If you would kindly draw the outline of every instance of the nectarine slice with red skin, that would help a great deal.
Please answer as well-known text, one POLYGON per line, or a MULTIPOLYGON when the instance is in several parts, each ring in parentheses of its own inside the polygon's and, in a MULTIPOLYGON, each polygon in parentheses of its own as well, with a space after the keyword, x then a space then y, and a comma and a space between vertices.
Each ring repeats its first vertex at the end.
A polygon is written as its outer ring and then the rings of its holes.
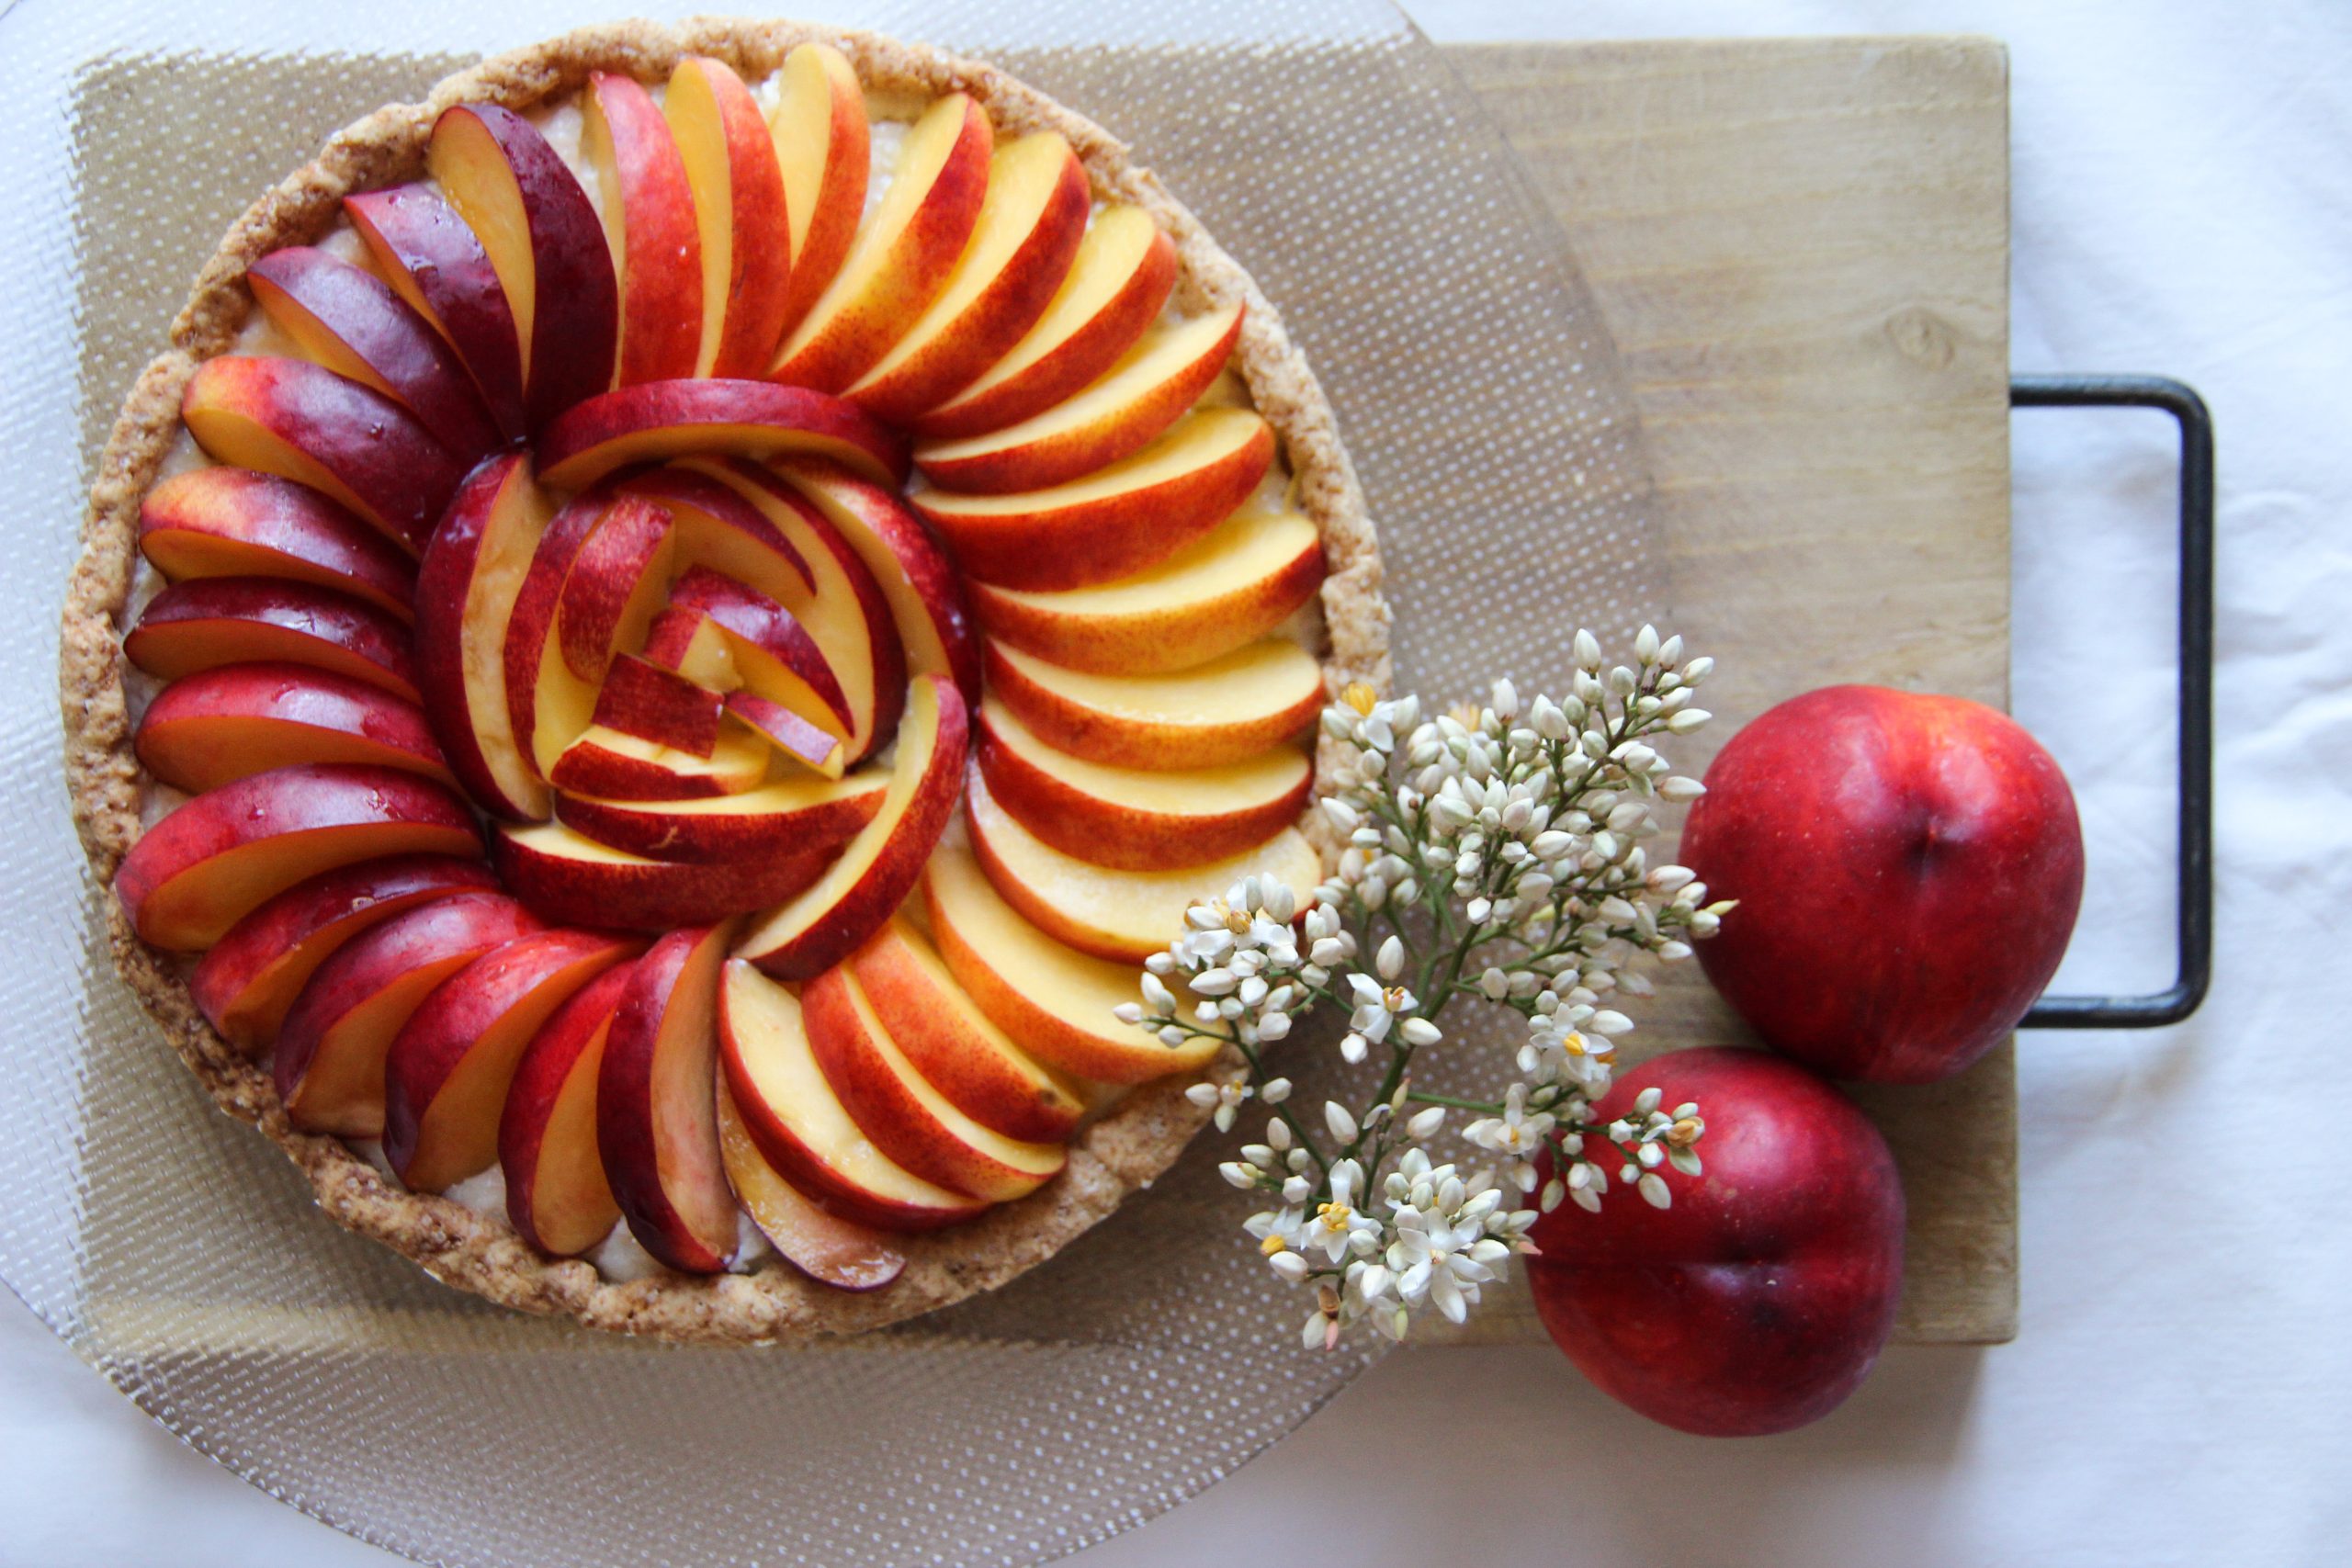
POLYGON ((653 1257, 683 1272, 711 1273, 725 1269, 738 1249, 738 1209, 726 1178, 717 1121, 718 977, 733 927, 724 923, 670 931, 634 965, 602 1055, 596 1098, 598 1141, 611 1189, 632 1234, 653 1257))
POLYGON ((970 240, 941 293, 879 361, 844 393, 887 421, 900 425, 963 389, 1012 348, 1043 314, 1067 276, 1086 231, 1091 195, 1084 171, 1068 142, 1049 130, 1027 135, 995 150, 986 195, 970 240))
POLYGON ((786 192, 792 265, 783 306, 780 331, 790 332, 830 285, 856 237, 869 186, 870 131, 864 90, 848 61, 830 44, 800 44, 787 55, 778 73, 779 91, 769 124, 786 192))
POLYGON ((597 1146, 596 1087, 608 1032, 632 974, 632 964, 619 964, 604 971, 563 1002, 528 1043, 516 1066, 498 1125, 498 1157, 505 1178, 507 1216, 526 1242, 555 1257, 573 1256, 593 1249, 607 1236, 619 1216, 597 1146))
POLYGON ((548 815, 548 791, 529 750, 530 739, 513 728, 505 653, 512 614, 549 519, 548 507, 532 479, 527 456, 516 453, 482 465, 469 479, 432 540, 419 571, 417 646, 420 685, 442 750, 474 802, 492 815, 514 820, 542 820, 548 815))
POLYGON ((673 584, 672 604, 655 616, 648 629, 642 657, 696 683, 719 692, 730 692, 741 684, 727 637, 719 625, 700 610, 681 607, 674 602, 677 586, 673 584))
POLYGON ((669 508, 679 532, 679 554, 689 565, 673 590, 686 593, 691 606, 696 584, 715 577, 781 604, 807 604, 817 592, 817 584, 807 551, 779 527, 767 509, 753 503, 740 490, 714 477, 700 461, 653 469, 628 479, 623 488, 669 508))
POLYGON ((520 345, 526 408, 533 429, 612 385, 619 321, 618 290, 608 243, 594 207, 571 170, 529 121, 498 104, 468 102, 446 109, 435 122, 426 148, 426 164, 452 207, 478 236, 506 295, 520 345))
POLYGON ((707 759, 715 750, 725 709, 726 697, 637 654, 622 653, 616 658, 600 690, 594 715, 594 725, 707 759))
POLYGON ((881 1028, 921 1077, 972 1120, 1011 1138, 1039 1144, 1060 1144, 1074 1130, 1086 1107, 1070 1081, 1033 1059, 991 1021, 958 983, 936 951, 903 916, 895 918, 846 961, 881 1028))
POLYGON ((404 769, 457 787, 422 708, 365 682, 298 664, 278 662, 220 666, 184 677, 166 687, 142 714, 133 744, 141 762, 154 777, 176 788, 198 794, 277 767, 315 762, 355 762, 404 769))
POLYGON ((700 346, 695 374, 729 378, 760 376, 782 336, 792 260, 786 186, 770 130, 751 91, 732 69, 716 59, 690 55, 674 67, 662 105, 693 191, 703 278, 700 346))
POLYGON ((1268 637, 1188 671, 1159 675, 1102 675, 1067 670, 990 638, 983 645, 989 690, 1048 746, 1107 766, 1172 771, 1236 763, 1298 735, 1315 721, 1326 700, 1321 669, 1311 653, 1285 638, 1268 637))
MULTIPOLYGON (((808 566, 814 589, 801 593, 780 582, 772 593, 810 634, 837 680, 851 719, 845 738, 852 765, 888 744, 899 723, 908 684, 905 655, 888 601, 856 550, 825 517, 768 469, 745 462, 717 463, 695 458, 647 478, 641 488, 672 505, 692 512, 705 508, 704 489, 711 480, 757 511, 780 536, 790 541, 808 566)), ((787 693, 766 694, 822 726, 822 716, 800 708, 787 693)))
POLYGON ((975 495, 920 487, 908 493, 908 503, 944 536, 964 571, 975 581, 1019 591, 1057 592, 1103 583, 1147 570, 1208 532, 1249 501, 1267 474, 1276 449, 1271 425, 1251 410, 1215 408, 1190 412, 1150 445, 1127 458, 1061 486, 1000 495, 975 495))
POLYGON ((725 964, 718 1002, 721 1063, 728 1089, 748 1137, 778 1174, 831 1214, 892 1232, 923 1232, 974 1217, 989 1205, 912 1175, 876 1150, 850 1117, 816 1063, 798 997, 740 958, 725 964))
POLYGON ((1039 931, 1001 897, 969 851, 942 845, 926 866, 923 890, 933 937, 951 973, 981 1012, 1025 1053, 1052 1068, 1088 1080, 1128 1085, 1204 1067, 1221 1048, 1216 1038, 1195 1039, 1171 1048, 1140 1027, 1121 1023, 1112 1010, 1138 999, 1136 966, 1082 953, 1039 931))
POLYGON ((421 183, 345 197, 344 209, 365 243, 377 271, 403 300, 434 324, 459 355, 503 433, 510 439, 522 437, 526 429, 520 340, 503 287, 479 237, 435 190, 421 183))
POLYGON ((800 454, 831 457, 883 485, 902 483, 910 465, 905 439, 854 404, 807 388, 760 381, 716 378, 642 383, 590 398, 557 417, 539 441, 545 481, 559 488, 584 488, 622 467, 695 454, 729 454, 755 458, 800 454))
POLYGON ((695 202, 684 161, 662 110, 643 85, 625 74, 594 73, 581 101, 582 155, 598 175, 602 198, 600 209, 620 287, 621 312, 618 385, 625 386, 695 375, 703 316, 703 272, 695 202))
POLYGON ((801 851, 766 860, 708 864, 657 861, 602 845, 560 821, 526 827, 503 826, 493 837, 492 862, 509 890, 544 918, 555 922, 652 932, 719 919, 791 897, 816 881, 833 857, 831 848, 801 851))
POLYGON ((783 705, 828 733, 845 738, 854 731, 855 717, 830 660, 806 627, 776 601, 700 567, 689 571, 673 587, 673 613, 704 617, 718 631, 737 685, 783 705))
POLYGON ((883 1154, 910 1172, 948 1189, 994 1203, 1023 1198, 1061 1169, 1067 1156, 1062 1144, 1033 1144, 1009 1138, 967 1117, 919 1074, 881 1026, 852 970, 837 965, 806 983, 801 993, 805 1024, 817 1064, 854 1122, 883 1154))
POLYGON ((782 704, 748 691, 728 693, 723 704, 726 716, 767 740, 781 755, 827 779, 838 779, 845 773, 846 750, 840 738, 816 726, 782 704))
POLYGON ((1101 584, 1053 592, 1017 591, 976 582, 971 594, 976 617, 993 637, 1069 670, 1112 675, 1165 674, 1199 666, 1238 649, 1274 630, 1311 599, 1325 579, 1325 566, 1318 529, 1312 520, 1298 513, 1265 512, 1248 506, 1181 550, 1134 575, 1101 584))
POLYGON ((671 517, 662 508, 626 495, 605 511, 598 525, 578 549, 563 581, 556 621, 558 643, 565 664, 574 676, 590 682, 601 682, 616 651, 641 644, 651 619, 662 606, 671 576, 676 549, 671 517))
POLYGON ((527 746, 534 769, 545 778, 564 749, 590 726, 595 696, 594 686, 571 674, 557 641, 557 624, 563 589, 572 563, 615 501, 611 492, 596 489, 576 496, 560 507, 543 533, 514 598, 502 653, 511 732, 527 746))
POLYGON ((1149 871, 1219 861, 1263 842, 1297 819, 1313 798, 1312 767, 1303 750, 1285 744, 1216 768, 1172 771, 1111 768, 1047 748, 1002 703, 990 699, 979 710, 978 761, 992 799, 1042 841, 1069 855, 1115 869, 1149 871))
POLYGON ((818 509, 856 552, 888 604, 910 674, 939 673, 954 681, 968 705, 978 702, 982 678, 977 638, 959 573, 931 531, 889 491, 871 484, 832 463, 806 457, 774 464, 775 473, 818 509))
POLYGON ((209 466, 167 477, 147 492, 140 512, 140 548, 159 571, 174 582, 234 577, 274 577, 346 592, 406 623, 413 619, 415 564, 401 548, 358 517, 318 491, 281 477, 233 467, 209 466))
POLYGON ((366 682, 413 704, 422 699, 409 627, 387 612, 344 592, 288 580, 254 577, 197 579, 173 584, 152 599, 124 639, 125 654, 132 664, 161 680, 173 681, 224 664, 266 661, 297 662, 366 682))
POLYGON ((230 355, 204 361, 189 378, 182 397, 182 420, 205 452, 219 462, 273 473, 319 490, 414 555, 419 556, 471 463, 438 442, 407 410, 380 393, 309 361, 288 357, 230 355))
POLYGON ((316 968, 289 1010, 277 1037, 273 1064, 276 1087, 294 1125, 304 1131, 360 1138, 380 1137, 384 1130, 385 1054, 402 1025, 436 987, 480 955, 542 928, 537 919, 514 899, 499 893, 458 893, 402 911, 348 942, 316 968))
POLYGON ((435 327, 379 278, 365 269, 311 246, 288 246, 270 253, 250 265, 246 279, 265 314, 313 360, 399 402, 442 445, 462 459, 476 459, 503 445, 504 439, 465 365, 435 327))
POLYGON ((1093 219, 1061 286, 1036 323, 998 361, 952 398, 912 420, 914 434, 927 438, 956 439, 999 430, 1040 413, 1102 376, 1129 351, 1161 315, 1180 270, 1175 246, 1144 209, 1123 205, 1109 208, 1093 219))
POLYGON ((498 1157, 498 1126, 517 1064, 532 1038, 564 1001, 602 973, 640 951, 638 942, 586 931, 559 930, 523 935, 475 959, 433 991, 408 1018, 387 1049, 383 1153, 404 1184, 415 1191, 439 1191, 489 1167, 498 1157))
POLYGON ((496 879, 485 863, 433 855, 399 855, 338 868, 298 884, 249 912, 199 959, 188 979, 191 995, 219 1033, 249 1054, 266 1050, 274 1043, 283 1018, 311 974, 334 952, 367 930, 418 904, 462 891, 496 891, 496 879))
POLYGON ((955 687, 939 675, 924 675, 912 682, 906 718, 892 763, 891 784, 876 814, 812 885, 763 916, 746 932, 737 952, 782 979, 808 979, 847 956, 890 917, 919 879, 922 863, 952 818, 967 745, 967 713, 955 687))
POLYGON ((864 1292, 888 1284, 902 1272, 907 1258, 884 1233, 831 1213, 789 1183, 758 1150, 722 1075, 717 1090, 721 1154, 729 1182, 744 1211, 783 1258, 803 1273, 836 1290, 864 1292))
POLYGON ((738 795, 694 801, 651 802, 561 795, 557 799, 558 818, 592 840, 626 852, 658 860, 721 864, 746 859, 764 859, 840 846, 854 836, 877 813, 888 789, 888 773, 865 770, 840 781, 807 776, 788 777, 738 795))
POLYGON ((172 952, 197 952, 210 947, 251 910, 301 881, 344 865, 397 853, 480 854, 481 841, 471 813, 447 787, 410 772, 365 764, 324 763, 291 766, 258 773, 193 798, 153 825, 133 845, 116 874, 115 891, 141 940, 172 952))
POLYGON ((548 778, 559 790, 617 799, 677 801, 738 795, 757 787, 768 777, 774 748, 766 739, 740 725, 724 724, 711 755, 706 758, 605 728, 593 726, 562 750, 548 778))
POLYGON ((904 136, 888 189, 861 227, 836 275, 780 346, 767 374, 785 384, 837 393, 878 362, 943 291, 973 231, 987 192, 994 134, 985 111, 969 96, 956 92, 934 100, 904 136))
POLYGON ((1039 840, 996 803, 978 772, 967 784, 966 811, 973 852, 1003 899, 1036 927, 1070 947, 1105 958, 1137 963, 1167 947, 1171 933, 1182 931, 1186 909, 1202 898, 1216 895, 1251 874, 1269 876, 1295 889, 1312 889, 1323 877, 1317 852, 1295 827, 1283 826, 1262 842, 1219 860, 1193 865, 1144 871, 1111 869, 1064 852, 1039 840))
POLYGON ((1231 355, 1242 326, 1243 307, 1236 304, 1149 333, 1103 377, 1041 413, 988 434, 953 440, 927 439, 916 444, 913 459, 929 481, 942 490, 1002 494, 1047 488, 1090 474, 1145 448, 1177 421, 1213 383, 1231 355))

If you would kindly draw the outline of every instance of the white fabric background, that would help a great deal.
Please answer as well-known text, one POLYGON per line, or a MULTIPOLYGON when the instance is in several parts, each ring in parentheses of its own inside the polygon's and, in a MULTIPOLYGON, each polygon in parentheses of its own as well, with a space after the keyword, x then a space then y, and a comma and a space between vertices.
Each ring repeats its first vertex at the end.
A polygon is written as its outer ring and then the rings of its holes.
MULTIPOLYGON (((1198 1501, 1084 1558, 1090 1568, 1193 1563, 1288 1548, 1310 1561, 1771 1563, 2302 1564, 2341 1560, 2352 1512, 2352 1070, 2342 1032, 2352 1000, 2344 911, 2352 890, 2352 563, 2345 514, 2352 486, 2342 383, 2352 362, 2352 10, 2327 4, 2072 4, 2041 0, 1428 0, 1414 9, 1440 39, 1969 30, 2005 37, 2014 58, 2015 367, 2170 372, 2200 388, 2220 435, 2219 934, 2213 998, 2190 1025, 2156 1034, 2031 1034, 2023 1041, 2023 1335, 2002 1349, 1895 1351, 1848 1408, 1808 1431, 1762 1442, 1707 1443, 1674 1436, 1610 1406, 1550 1350, 1416 1353, 1394 1358, 1290 1440, 1198 1501)), ((2074 988, 2159 987, 2170 976, 2171 432, 2162 416, 2045 412, 2017 420, 2016 709, 2067 765, 2091 839, 2090 897, 2060 983, 2074 988)), ((12 1299, 0 1300, 0 1564, 316 1565, 390 1561, 271 1502, 183 1449, 82 1367, 12 1299)))

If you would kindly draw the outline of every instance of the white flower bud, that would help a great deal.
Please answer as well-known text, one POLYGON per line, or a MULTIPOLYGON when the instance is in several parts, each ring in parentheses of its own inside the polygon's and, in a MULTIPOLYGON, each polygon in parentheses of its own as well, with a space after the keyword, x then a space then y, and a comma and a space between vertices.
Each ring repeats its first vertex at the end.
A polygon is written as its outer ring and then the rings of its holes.
POLYGON ((1483 925, 1492 913, 1492 903, 1487 897, 1481 897, 1471 899, 1465 907, 1465 914, 1473 926, 1483 925))
POLYGON ((1351 1032, 1343 1037, 1340 1043, 1340 1050, 1344 1061, 1351 1065, 1361 1064, 1366 1058, 1368 1044, 1362 1034, 1351 1032))
POLYGON ((1402 973, 1404 955, 1403 945, 1398 936, 1392 934, 1383 942, 1376 954, 1375 967, 1382 980, 1394 983, 1402 973))
POLYGON ((1250 1167, 1237 1161, 1220 1163, 1218 1169, 1221 1176, 1231 1185, 1242 1190, 1251 1190, 1258 1185, 1259 1174, 1250 1167))
POLYGON ((1702 682, 1713 671, 1715 662, 1712 657, 1701 657, 1691 660, 1681 668, 1680 674, 1685 684, 1695 687, 1702 682))
POLYGON ((1297 899, 1293 890, 1286 884, 1275 883, 1266 887, 1263 912, 1275 922, 1287 925, 1294 919, 1297 909, 1297 899))
POLYGON ((1258 1037, 1261 1043, 1272 1043, 1287 1038, 1293 1028, 1293 1021, 1290 1015, 1282 1010, 1271 1010, 1260 1015, 1256 1027, 1258 1037))
POLYGON ((1654 1172, 1640 1176, 1638 1187, 1641 1196, 1655 1208, 1666 1210, 1671 1207, 1671 1195, 1663 1179, 1654 1172))
POLYGON ((1261 1100, 1269 1106, 1279 1104, 1289 1097, 1293 1087, 1290 1081, 1285 1077, 1272 1080, 1261 1086, 1259 1092, 1261 1100))
POLYGON ((1543 739, 1555 742, 1565 739, 1572 730, 1572 726, 1566 712, 1547 696, 1538 694, 1531 710, 1530 718, 1532 726, 1543 739))
POLYGON ((1685 803, 1698 798, 1705 793, 1705 786, 1700 781, 1676 774, 1662 781, 1657 785, 1658 795, 1672 803, 1685 803))
POLYGON ((1497 680, 1492 689, 1491 711, 1501 720, 1507 723, 1515 717, 1519 710, 1518 698, 1514 683, 1507 678, 1497 680))
POLYGON ((1327 1100, 1324 1109, 1326 1124, 1334 1138, 1344 1144, 1353 1141, 1358 1135, 1360 1128, 1357 1122, 1345 1107, 1336 1100, 1327 1100))
POLYGON ((1690 958, 1693 950, 1687 942, 1670 940, 1663 943, 1656 950, 1659 958, 1668 964, 1690 958))
POLYGON ((1573 644, 1573 656, 1580 670, 1587 671, 1598 671, 1602 656, 1600 645, 1589 630, 1580 629, 1576 633, 1573 644))
POLYGON ((1145 1000, 1156 1012, 1164 1013, 1172 1012, 1176 1003, 1173 993, 1156 975, 1147 972, 1141 979, 1140 989, 1145 1000))
POLYGON ((1713 716, 1708 710, 1686 707, 1677 712, 1668 720, 1666 728, 1672 733, 1679 735, 1690 733, 1706 724, 1713 716))
POLYGON ((1657 650, 1656 661, 1662 667, 1672 668, 1679 664, 1684 647, 1684 639, 1679 635, 1668 637, 1657 650))
POLYGON ((1637 1162, 1645 1168, 1653 1169, 1664 1162, 1666 1151, 1662 1145, 1654 1142, 1642 1144, 1637 1154, 1637 1162))
POLYGON ((1438 1027, 1424 1018, 1412 1018, 1405 1021, 1400 1027, 1401 1036, 1408 1044, 1418 1047, 1434 1044, 1442 1037, 1438 1027))
POLYGON ((1171 1047, 1180 1047, 1185 1044, 1188 1037, 1185 1031, 1180 1027, 1172 1024, 1162 1027, 1158 1032, 1158 1038, 1165 1045, 1171 1047))
POLYGON ((1660 639, 1654 626, 1645 624, 1637 634, 1634 642, 1634 649, 1638 662, 1645 668, 1657 662, 1660 652, 1660 639))
POLYGON ((1444 1107, 1431 1106, 1419 1111, 1407 1122, 1408 1134, 1418 1141, 1425 1141, 1433 1136, 1442 1129, 1444 1118, 1444 1107))
POLYGON ((1201 1082, 1188 1086, 1184 1092, 1187 1100, 1196 1105, 1205 1108, 1213 1106, 1220 1101, 1222 1095, 1218 1085, 1208 1082, 1201 1082))
POLYGON ((1301 1254, 1286 1248, 1274 1254, 1267 1260, 1274 1271, 1286 1280, 1294 1283, 1304 1281, 1312 1269, 1308 1259, 1301 1254))
POLYGON ((1510 976, 1498 967, 1489 966, 1481 975, 1478 983, 1481 991, 1489 1000, 1501 1001, 1509 993, 1510 976))

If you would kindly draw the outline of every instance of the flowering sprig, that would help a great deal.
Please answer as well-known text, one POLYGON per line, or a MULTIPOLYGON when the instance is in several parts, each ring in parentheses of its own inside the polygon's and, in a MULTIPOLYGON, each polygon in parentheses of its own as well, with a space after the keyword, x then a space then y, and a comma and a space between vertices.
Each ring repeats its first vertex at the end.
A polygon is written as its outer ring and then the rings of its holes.
POLYGON ((1646 1091, 1624 1117, 1596 1122, 1591 1107, 1610 1088, 1618 1040, 1634 1024, 1607 1000, 1651 994, 1635 960, 1684 960, 1727 912, 1683 866, 1648 863, 1657 803, 1694 800, 1703 786, 1671 772, 1657 743, 1698 729, 1710 716, 1690 701, 1713 664, 1643 627, 1632 662, 1605 670, 1600 644, 1579 630, 1571 691, 1522 705, 1510 681, 1497 682, 1488 705, 1424 718, 1418 697, 1382 700, 1352 684, 1322 715, 1333 787, 1319 807, 1343 842, 1335 874, 1307 894, 1254 876, 1188 911, 1184 931, 1145 964, 1141 1001, 1119 1012, 1173 1047, 1205 1036, 1232 1043, 1244 1064, 1238 1074, 1187 1090, 1228 1132, 1251 1100, 1272 1111, 1263 1136, 1219 1168, 1230 1184, 1271 1201, 1244 1225, 1278 1275, 1316 1293, 1301 1336, 1309 1346, 1335 1346, 1343 1326, 1363 1318, 1394 1339, 1430 1309, 1457 1324, 1520 1253, 1537 1217, 1566 1200, 1595 1211, 1614 1179, 1661 1209, 1672 1201, 1666 1172, 1698 1175, 1704 1120, 1691 1102, 1666 1110, 1646 1091), (1416 1054, 1445 1040, 1437 1020, 1464 997, 1518 1011, 1525 1021, 1502 1099, 1485 1102, 1417 1090, 1409 1071, 1416 1054), (1318 1119, 1298 1116, 1288 1078, 1266 1076, 1265 1055, 1318 1005, 1347 1013, 1339 1054, 1351 1066, 1385 1054, 1381 1077, 1359 1111, 1327 1100, 1318 1119), (1496 1165, 1469 1174, 1428 1152, 1453 1110, 1476 1113, 1459 1132, 1496 1165))

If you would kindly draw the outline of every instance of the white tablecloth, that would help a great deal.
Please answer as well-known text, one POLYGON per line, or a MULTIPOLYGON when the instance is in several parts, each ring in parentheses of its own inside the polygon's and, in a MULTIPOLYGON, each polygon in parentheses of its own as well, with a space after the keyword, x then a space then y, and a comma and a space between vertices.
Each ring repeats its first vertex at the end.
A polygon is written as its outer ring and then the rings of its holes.
MULTIPOLYGON (((1396 1356, 1292 1438, 1204 1497, 1084 1558, 1091 1568, 1194 1563, 1289 1550, 1309 1562, 1570 1561, 1600 1563, 2306 1564, 2344 1561, 2352 1513, 2352 1133, 2333 1119, 2352 1111, 2352 965, 2344 950, 2352 896, 2352 455, 2342 386, 2352 362, 2352 11, 2338 5, 2087 5, 2061 0, 1428 0, 1416 13, 1440 39, 1973 30, 2007 38, 2014 62, 2015 367, 2174 373, 2205 392, 2220 429, 2219 935, 2212 1000, 2190 1025, 2153 1034, 2031 1034, 2021 1043, 2024 1319, 2018 1342, 1992 1351, 1897 1350, 1847 1408, 1810 1430, 1771 1440, 1713 1444, 1677 1437, 1611 1407, 1546 1348, 1396 1356)), ((2170 977, 2171 434, 2160 415, 2025 414, 2017 422, 2016 709, 2065 762, 2082 800, 2092 852, 2086 921, 2059 979, 2070 988, 2157 987, 2170 977)), ((314 1565, 390 1561, 274 1503, 188 1452, 83 1368, 12 1299, 0 1299, 0 1563, 314 1565)))

